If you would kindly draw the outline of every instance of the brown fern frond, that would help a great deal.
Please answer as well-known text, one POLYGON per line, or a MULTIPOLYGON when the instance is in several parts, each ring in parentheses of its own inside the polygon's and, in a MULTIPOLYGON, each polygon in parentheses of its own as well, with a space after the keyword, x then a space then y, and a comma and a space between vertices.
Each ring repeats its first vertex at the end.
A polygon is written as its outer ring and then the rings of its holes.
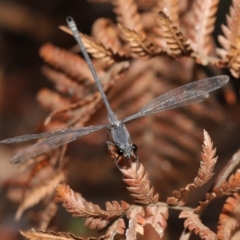
POLYGON ((103 210, 97 205, 87 201, 81 196, 81 194, 73 192, 68 185, 59 185, 56 189, 56 201, 61 202, 68 212, 69 212, 75 217, 81 217, 85 218, 85 225, 92 229, 98 229, 98 230, 102 229, 108 225, 109 221, 104 219, 105 215, 105 211, 103 210))
POLYGON ((185 205, 186 201, 188 200, 189 192, 201 187, 209 181, 213 175, 214 166, 215 166, 217 159, 217 157, 215 157, 216 153, 216 148, 213 148, 213 144, 210 137, 208 133, 204 130, 204 134, 203 151, 201 155, 202 159, 198 173, 197 178, 196 176, 193 182, 193 183, 188 184, 185 188, 182 188, 178 191, 174 191, 173 193, 173 197, 169 197, 167 200, 168 204, 176 206, 177 205, 181 206, 185 205))
POLYGON ((199 188, 201 187, 209 181, 212 177, 214 173, 213 174, 214 167, 217 161, 216 152, 216 148, 213 148, 213 142, 212 142, 210 137, 206 130, 204 130, 204 134, 203 151, 201 155, 202 159, 201 164, 200 162, 200 167, 198 171, 198 176, 193 180, 194 187, 199 188))
POLYGON ((235 169, 236 169, 240 162, 240 150, 238 150, 227 163, 222 170, 218 175, 215 181, 214 187, 219 187, 223 182, 227 180, 227 179, 233 171, 235 169))
POLYGON ((215 187, 213 191, 216 196, 216 197, 220 197, 233 194, 235 192, 239 191, 240 189, 240 169, 238 169, 235 174, 233 174, 229 177, 228 181, 223 182, 220 187, 215 187))
POLYGON ((234 77, 239 78, 240 76, 240 45, 239 30, 240 12, 240 8, 239 1, 238 0, 234 0, 232 1, 232 5, 230 8, 230 15, 227 15, 227 26, 223 25, 222 26, 222 30, 224 34, 224 36, 220 35, 218 39, 220 43, 223 48, 221 49, 217 49, 218 54, 219 54, 222 59, 222 64, 221 62, 218 64, 228 67, 230 71, 234 77))
POLYGON ((65 185, 58 185, 56 189, 56 201, 61 202, 68 212, 69 212, 75 217, 82 217, 86 218, 91 217, 103 217, 104 215, 104 210, 103 210, 97 205, 87 201, 78 193, 75 193, 69 186, 64 184, 65 185))
POLYGON ((157 5, 156 7, 158 12, 160 10, 165 13, 165 15, 169 16, 170 20, 171 19, 175 26, 179 27, 179 1, 175 0, 164 0, 160 1, 157 1, 156 4, 157 5))
POLYGON ((164 232, 167 226, 167 221, 169 214, 168 207, 164 206, 150 205, 148 206, 147 206, 145 211, 146 213, 145 221, 145 225, 148 224, 150 224, 154 229, 156 231, 160 238, 162 238, 164 234, 164 232))
MULTIPOLYGON (((98 59, 105 63, 109 66, 116 62, 121 61, 127 60, 128 57, 126 56, 121 56, 116 53, 115 55, 113 51, 113 50, 109 48, 110 49, 105 48, 105 47, 103 44, 95 42, 93 39, 86 35, 81 33, 79 33, 83 42, 84 45, 88 53, 89 53, 96 59, 98 59)), ((60 26, 59 28, 63 31, 71 35, 72 35, 72 33, 70 29, 66 26, 60 26)))
POLYGON ((42 183, 37 187, 36 187, 28 192, 27 193, 24 198, 17 210, 15 217, 18 221, 20 219, 23 212, 27 209, 35 205, 48 196, 50 196, 54 191, 56 186, 60 183, 65 181, 66 179, 66 174, 62 171, 58 171, 60 172, 56 172, 55 175, 50 177, 51 178, 46 179, 44 183, 42 183))
POLYGON ((113 11, 116 13, 117 17, 117 22, 131 30, 135 30, 135 31, 144 35, 145 34, 143 28, 142 22, 141 21, 141 17, 137 10, 137 4, 132 0, 115 0, 117 1, 112 1, 112 3, 114 7, 113 11))
POLYGON ((58 209, 58 207, 56 203, 51 201, 46 207, 42 213, 41 214, 39 225, 39 229, 44 230, 46 230, 49 225, 49 224, 52 219, 56 214, 58 209))
MULTIPOLYGON (((193 12, 192 14, 194 15, 191 21, 192 23, 191 43, 191 45, 194 51, 204 56, 209 55, 210 52, 213 48, 213 43, 211 35, 214 29, 214 25, 216 20, 216 14, 218 7, 219 0, 205 0, 203 1, 195 1, 193 7, 193 12)), ((199 58, 198 63, 202 64, 202 63, 206 64, 207 63, 201 62, 201 58, 199 58)))
POLYGON ((240 213, 240 197, 239 193, 235 193, 227 199, 224 205, 221 213, 219 217, 219 222, 217 236, 219 240, 232 239, 232 238, 236 233, 236 228, 239 227, 240 213))
POLYGON ((122 215, 129 209, 130 205, 127 203, 123 201, 122 200, 120 205, 117 201, 113 201, 111 202, 106 202, 106 217, 109 218, 115 218, 122 215))
POLYGON ((82 99, 84 98, 86 94, 84 94, 87 90, 85 85, 84 84, 80 84, 65 74, 61 72, 47 66, 43 66, 42 69, 42 73, 53 83, 56 90, 62 94, 71 96, 72 99, 82 99))
POLYGON ((112 49, 115 55, 117 53, 120 55, 124 55, 124 53, 122 51, 122 45, 119 38, 119 30, 117 26, 110 20, 112 19, 100 18, 93 23, 92 30, 92 34, 93 38, 98 40, 98 42, 100 42, 108 49, 112 49))
POLYGON ((184 227, 188 229, 189 229, 189 231, 193 232, 197 235, 202 239, 208 240, 212 240, 217 239, 216 234, 213 232, 207 227, 202 223, 198 215, 193 213, 192 211, 182 211, 179 216, 179 218, 186 218, 186 220, 184 222, 184 227))
POLYGON ((33 229, 26 231, 20 231, 21 235, 30 240, 54 240, 58 239, 65 240, 97 240, 97 238, 91 237, 86 239, 86 238, 79 237, 74 235, 75 234, 65 232, 61 232, 45 231, 33 229))
POLYGON ((154 194, 154 188, 150 186, 150 182, 148 178, 148 174, 145 170, 142 164, 137 162, 132 162, 127 160, 122 157, 119 158, 116 146, 112 144, 108 144, 108 149, 111 154, 111 156, 115 161, 123 175, 123 180, 128 186, 127 188, 131 195, 134 199, 134 201, 138 203, 143 204, 157 203, 158 201, 158 194, 154 194))
POLYGON ((101 101, 101 97, 99 93, 97 93, 92 95, 91 94, 91 98, 86 98, 86 100, 83 100, 72 104, 68 104, 68 105, 61 108, 59 108, 53 111, 49 114, 45 120, 44 124, 47 125, 50 121, 54 121, 54 119, 61 120, 65 122, 68 127, 73 126, 78 127, 83 126, 83 124, 89 120, 92 114, 94 114, 100 105, 101 101))
POLYGON ((177 191, 173 191, 173 195, 172 197, 168 197, 167 199, 167 203, 170 205, 177 206, 181 206, 185 205, 188 199, 189 195, 189 191, 193 190, 190 187, 189 189, 181 188, 181 189, 177 191))
POLYGON ((39 51, 39 55, 44 59, 44 61, 51 65, 57 69, 62 71, 65 73, 70 77, 78 82, 81 82, 87 80, 91 82, 94 82, 93 78, 85 61, 79 56, 63 49, 61 49, 49 43, 47 43, 41 47, 39 51))
POLYGON ((56 199, 58 202, 62 202, 62 204, 66 209, 69 212, 76 217, 81 217, 85 218, 85 225, 93 229, 101 229, 105 227, 110 223, 109 219, 113 219, 124 214, 128 210, 129 206, 126 202, 122 201, 121 204, 115 201, 106 203, 106 211, 103 210, 97 205, 87 201, 78 193, 72 191, 69 186, 65 185, 59 185, 56 189, 57 192, 56 199))
POLYGON ((134 199, 134 201, 138 203, 145 204, 156 203, 158 200, 158 194, 154 194, 154 189, 155 188, 151 187, 150 182, 148 176, 149 175, 146 171, 141 163, 140 164, 139 169, 138 167, 138 163, 131 163, 131 167, 128 169, 121 169, 121 173, 122 172, 124 177, 123 180, 129 187, 127 187, 127 188, 131 195, 134 199))
POLYGON ((132 52, 139 57, 142 57, 147 58, 155 56, 156 54, 160 54, 160 52, 155 52, 157 51, 155 47, 152 43, 148 42, 147 38, 140 33, 137 33, 136 31, 128 29, 120 24, 118 24, 118 26, 121 31, 126 39, 130 44, 132 52))
POLYGON ((69 100, 65 97, 62 96, 58 93, 52 90, 46 88, 42 88, 38 93, 37 96, 37 100, 43 108, 44 108, 51 111, 55 110, 59 108, 63 108, 69 105, 69 100))
MULTIPOLYGON (((151 187, 150 182, 148 178, 148 174, 141 163, 133 162, 130 163, 125 161, 125 159, 120 159, 122 160, 117 161, 119 165, 119 168, 123 175, 123 180, 128 186, 127 188, 131 195, 134 199, 134 201, 141 204, 145 204, 156 203, 158 200, 158 194, 154 194, 154 189, 155 188, 151 187)), ((112 155, 112 158, 116 161, 118 154, 117 155, 115 146, 108 146, 108 148, 112 155)))
MULTIPOLYGON (((73 103, 69 102, 66 106, 60 107, 56 109, 52 109, 52 112, 49 114, 44 123, 47 124, 55 118, 59 120, 62 118, 68 127, 69 126, 75 125, 75 127, 79 127, 89 120, 90 118, 97 110, 102 104, 100 92, 96 91, 95 85, 87 87, 87 89, 83 88, 81 92, 79 90, 78 96, 79 94, 80 101, 74 101, 73 103)), ((103 86, 105 92, 108 90, 115 80, 117 80, 122 74, 129 66, 129 62, 121 62, 115 64, 106 71, 104 75, 101 76, 100 80, 103 86)), ((54 70, 50 70, 51 77, 56 78, 59 74, 56 75, 54 70)), ((59 78, 55 80, 59 83, 59 78)), ((46 99, 43 100, 46 101, 46 99)))
POLYGON ((224 181, 219 187, 215 187, 211 193, 207 193, 206 196, 206 200, 202 202, 200 202, 198 207, 196 208, 194 212, 197 213, 201 212, 213 199, 222 197, 230 195, 239 191, 240 189, 240 169, 238 169, 235 174, 233 174, 229 177, 228 181, 224 181))
POLYGON ((132 208, 128 211, 126 216, 129 220, 129 225, 127 230, 126 231, 126 239, 136 239, 137 232, 138 233, 142 235, 144 234, 143 224, 144 225, 145 223, 145 219, 144 217, 145 213, 143 207, 139 206, 132 206, 132 208))
POLYGON ((154 189, 155 188, 151 187, 150 182, 148 178, 148 174, 145 170, 142 164, 137 162, 130 162, 123 158, 119 158, 117 152, 116 146, 111 144, 111 146, 109 143, 108 148, 109 152, 111 153, 111 157, 114 159, 123 175, 123 180, 128 186, 127 188, 131 195, 134 199, 134 201, 138 203, 143 204, 157 203, 158 201, 158 194, 154 194, 154 189))
POLYGON ((169 49, 169 54, 173 56, 179 57, 180 56, 188 56, 190 53, 191 55, 192 50, 188 42, 188 40, 186 40, 182 33, 174 24, 169 18, 163 11, 160 11, 159 13, 161 26, 164 36, 164 37, 169 49))
POLYGON ((108 228, 107 233, 106 231, 106 236, 108 236, 111 238, 109 239, 114 239, 114 236, 117 234, 123 235, 125 232, 126 225, 125 224, 124 220, 122 218, 118 218, 117 220, 112 223, 114 224, 111 224, 108 228))

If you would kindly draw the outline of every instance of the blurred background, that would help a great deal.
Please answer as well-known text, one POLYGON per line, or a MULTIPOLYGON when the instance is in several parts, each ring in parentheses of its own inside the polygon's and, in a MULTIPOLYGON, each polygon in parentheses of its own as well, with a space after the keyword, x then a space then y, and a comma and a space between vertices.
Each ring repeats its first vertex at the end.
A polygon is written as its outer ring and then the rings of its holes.
MULTIPOLYGON (((49 112, 49 111, 41 107, 36 100, 36 96, 40 89, 45 88, 54 89, 54 85, 42 74, 43 61, 39 55, 39 50, 42 45, 49 42, 61 48, 68 49, 75 45, 74 39, 62 31, 58 27, 65 24, 66 16, 73 16, 81 32, 91 35, 91 27, 96 19, 103 17, 112 19, 116 23, 115 15, 111 3, 95 3, 83 0, 79 1, 75 0, 70 1, 56 0, 46 1, 28 0, 8 1, 0 0, 0 138, 3 139, 19 135, 37 132, 49 112)), ((82 193, 85 198, 104 207, 104 202, 115 200, 131 201, 123 183, 121 175, 108 154, 101 156, 102 152, 108 151, 105 143, 107 139, 105 131, 101 131, 99 141, 91 145, 90 141, 73 143, 68 150, 70 160, 68 164, 68 183, 74 190, 82 193), (89 151, 92 151, 90 155, 95 154, 95 160, 89 160, 89 151), (79 143, 84 147, 84 151, 80 154, 79 143), (98 170, 106 166, 106 170, 98 170)), ((216 101, 220 110, 221 121, 207 120, 197 117, 192 122, 198 121, 199 133, 197 139, 199 150, 195 152, 199 160, 201 149, 201 134, 203 127, 208 131, 218 151, 219 161, 216 171, 218 173, 222 167, 238 149, 240 144, 239 127, 239 106, 238 102, 239 88, 239 80, 232 77, 228 70, 217 70, 218 74, 226 74, 230 76, 230 88, 236 99, 231 102, 227 101, 223 90, 216 95, 216 101)), ((16 151, 15 146, 11 145, 7 146, 1 144, 0 149, 1 154, 0 169, 0 183, 3 187, 0 191, 0 227, 1 239, 10 240, 21 239, 18 230, 25 230, 36 226, 29 220, 32 213, 24 214, 20 221, 15 221, 14 217, 18 204, 7 200, 5 187, 7 179, 11 179, 19 173, 19 167, 8 163, 16 151)), ((152 182, 160 196, 160 201, 165 201, 166 197, 174 190, 182 187, 194 177, 200 163, 194 160, 191 164, 188 159, 183 167, 189 172, 189 177, 182 173, 181 180, 171 180, 167 183, 158 176, 157 165, 146 160, 146 168, 149 172, 152 182)), ((72 217, 61 206, 53 223, 55 231, 67 231, 84 236, 90 236, 96 234, 83 227, 83 221, 72 217)), ((225 17, 228 11, 230 2, 220 1, 216 26, 214 33, 214 39, 221 32, 220 25, 226 22, 225 17)), ((211 210, 211 217, 207 214, 203 216, 216 229, 215 225, 222 202, 220 200, 215 213, 211 210)), ((180 235, 182 228, 182 223, 174 225, 178 213, 173 212, 168 222, 175 226, 176 237, 180 235)), ((193 207, 205 195, 199 192, 193 198, 191 203, 193 207)), ((217 73, 209 69, 200 67, 202 72, 208 75, 217 73)), ((98 124, 98 117, 97 112, 91 123, 98 124)), ((199 78, 205 74, 192 74, 199 78)), ((139 134, 134 134, 134 139, 136 142, 139 134)), ((143 154, 139 156, 148 157, 149 153, 143 154)), ((100 117, 104 115, 100 108, 100 117)), ((194 110, 190 113, 194 116, 194 110)), ((168 70, 174 71, 174 68, 168 70)))

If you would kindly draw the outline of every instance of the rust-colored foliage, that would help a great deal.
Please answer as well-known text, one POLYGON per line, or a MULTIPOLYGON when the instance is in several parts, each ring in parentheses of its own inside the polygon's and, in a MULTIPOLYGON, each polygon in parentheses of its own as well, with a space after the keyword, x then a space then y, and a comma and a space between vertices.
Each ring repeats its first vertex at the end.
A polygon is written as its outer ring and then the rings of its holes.
POLYGON ((189 44, 185 39, 183 35, 180 30, 178 30, 176 26, 174 26, 172 22, 163 11, 159 13, 160 19, 160 23, 163 33, 165 39, 169 50, 168 49, 168 54, 174 56, 178 57, 179 56, 189 55, 192 51, 192 50, 189 44))
POLYGON ((198 215, 190 211, 183 211, 179 216, 179 218, 186 218, 186 220, 184 222, 184 227, 189 229, 189 231, 194 231, 201 239, 210 240, 216 239, 216 234, 213 232, 201 222, 198 215))
POLYGON ((239 193, 235 193, 227 199, 223 207, 221 214, 219 218, 218 232, 217 236, 219 240, 230 239, 234 238, 234 236, 236 240, 238 235, 239 237, 239 230, 240 202, 240 198, 239 193))
POLYGON ((106 210, 102 210, 99 206, 87 201, 79 194, 72 191, 68 186, 64 185, 59 185, 56 190, 57 192, 57 201, 62 202, 64 207, 75 217, 81 217, 86 218, 85 225, 93 229, 98 229, 98 230, 102 229, 108 225, 114 220, 120 216, 126 213, 129 208, 129 204, 122 201, 120 205, 117 201, 115 201, 106 203, 106 210))
POLYGON ((187 202, 189 194, 189 192, 201 187, 209 181, 213 175, 214 166, 215 166, 217 159, 217 157, 215 157, 216 151, 216 149, 213 149, 213 144, 208 134, 204 129, 204 140, 203 151, 201 155, 202 159, 199 170, 198 169, 198 174, 195 178, 193 182, 194 183, 189 184, 184 188, 180 189, 180 191, 174 191, 173 193, 173 197, 168 198, 168 204, 174 205, 178 205, 183 206, 187 202))
MULTIPOLYGON (((202 139, 202 129, 197 120, 203 120, 216 125, 221 124, 226 120, 226 115, 217 101, 212 97, 208 101, 183 108, 176 109, 128 123, 127 127, 138 148, 139 160, 119 158, 114 146, 107 145, 116 165, 111 161, 102 162, 110 158, 107 152, 100 155, 91 150, 98 146, 104 146, 106 139, 104 134, 88 136, 82 139, 86 159, 77 159, 80 166, 78 175, 97 182, 117 166, 123 177, 123 181, 133 203, 120 202, 112 200, 105 203, 106 210, 89 201, 66 185, 68 179, 67 168, 70 159, 67 154, 68 144, 23 163, 24 174, 15 180, 11 179, 6 182, 7 196, 20 204, 15 217, 19 219, 26 210, 41 202, 44 210, 39 213, 39 230, 20 231, 26 239, 85 239, 69 233, 47 231, 51 220, 56 214, 58 207, 56 200, 73 216, 83 218, 87 227, 106 232, 97 239, 113 239, 118 237, 130 240, 137 239, 138 234, 144 235, 146 225, 150 225, 160 238, 165 238, 168 224, 169 209, 180 211, 179 217, 185 219, 181 239, 189 239, 191 232, 203 239, 225 238, 233 235, 238 227, 239 214, 237 193, 240 189, 240 170, 231 175, 227 170, 223 171, 224 178, 206 195, 206 199, 193 208, 186 206, 193 191, 201 188, 212 179, 217 158, 215 149, 208 133, 204 131, 203 152, 200 156, 200 147, 202 139), (234 194, 234 197, 229 197, 220 216, 218 231, 214 233, 200 218, 202 213, 212 200, 234 194), (194 169, 197 156, 202 158, 198 171, 194 169), (193 181, 188 184, 182 180, 185 176, 192 177, 193 181), (166 201, 161 201, 172 191, 174 196, 168 197, 166 201), (160 183, 160 188, 155 187, 156 181, 160 183), (229 215, 232 210, 236 216, 229 215), (154 183, 150 185, 150 178, 154 183), (231 220, 228 224, 227 219, 231 220)), ((86 49, 93 58, 93 63, 105 91, 112 107, 120 119, 134 113, 153 98, 184 83, 208 76, 198 64, 208 65, 208 69, 212 74, 221 71, 217 68, 228 68, 235 77, 239 77, 240 65, 238 59, 239 1, 234 0, 227 21, 227 26, 223 26, 224 37, 219 37, 219 41, 223 48, 217 51, 220 57, 218 58, 211 34, 215 24, 218 0, 192 1, 181 1, 171 0, 167 1, 125 0, 95 0, 95 2, 110 2, 116 15, 116 24, 109 19, 101 18, 95 21, 91 36, 80 33, 86 49)), ((43 131, 103 124, 107 123, 107 115, 100 95, 96 88, 93 78, 84 59, 75 53, 80 50, 75 46, 68 50, 46 43, 41 47, 39 54, 46 64, 42 69, 43 74, 54 84, 55 89, 41 89, 37 96, 38 103, 50 112, 38 131, 43 131)), ((228 88, 227 99, 234 99, 234 93, 228 88)), ((67 26, 61 26, 60 29, 71 34, 67 26)), ((88 239, 96 240, 95 236, 88 239)))
POLYGON ((240 58, 239 52, 240 48, 239 30, 240 10, 240 5, 238 0, 232 0, 233 4, 230 8, 230 14, 226 16, 227 20, 227 27, 226 25, 222 25, 222 30, 224 34, 224 36, 220 35, 218 39, 223 48, 224 49, 218 49, 218 54, 221 56, 223 65, 228 67, 234 77, 239 78, 240 58))

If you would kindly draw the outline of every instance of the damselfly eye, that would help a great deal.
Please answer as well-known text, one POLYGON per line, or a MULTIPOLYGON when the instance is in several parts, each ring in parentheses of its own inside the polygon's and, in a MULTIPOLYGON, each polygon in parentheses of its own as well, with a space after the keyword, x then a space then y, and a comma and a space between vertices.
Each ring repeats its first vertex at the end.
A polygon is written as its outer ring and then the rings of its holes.
POLYGON ((117 151, 117 152, 119 156, 123 156, 124 152, 123 150, 119 148, 117 151))
POLYGON ((132 150, 135 152, 136 152, 138 148, 134 143, 132 146, 132 150))

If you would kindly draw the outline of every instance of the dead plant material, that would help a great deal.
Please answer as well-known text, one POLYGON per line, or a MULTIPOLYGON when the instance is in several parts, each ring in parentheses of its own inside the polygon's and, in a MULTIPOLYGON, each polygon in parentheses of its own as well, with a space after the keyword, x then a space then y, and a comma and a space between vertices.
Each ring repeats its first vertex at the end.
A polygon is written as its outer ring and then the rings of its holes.
POLYGON ((219 240, 230 239, 234 238, 237 239, 237 235, 239 235, 239 226, 240 206, 240 198, 239 193, 234 193, 233 196, 228 197, 224 205, 221 213, 219 219, 218 232, 217 236, 219 240))
POLYGON ((153 44, 148 42, 144 36, 139 34, 133 30, 131 30, 125 27, 120 24, 118 24, 118 26, 121 31, 126 39, 130 44, 131 49, 133 53, 140 57, 153 57, 160 53, 157 53, 153 44))
POLYGON ((206 131, 204 129, 204 140, 203 151, 201 155, 202 159, 199 170, 198 169, 198 174, 195 178, 193 182, 194 183, 189 184, 184 188, 180 189, 180 191, 174 191, 173 193, 173 197, 168 198, 167 203, 168 201, 168 204, 176 206, 176 205, 180 205, 181 206, 185 205, 187 200, 188 200, 189 194, 192 191, 203 186, 205 184, 212 178, 213 174, 214 167, 217 161, 217 157, 215 157, 216 153, 216 149, 213 148, 213 144, 210 137, 206 131))
MULTIPOLYGON (((44 231, 32 229, 33 230, 25 231, 20 231, 21 235, 25 237, 26 239, 39 240, 51 240, 56 239, 73 240, 85 240, 85 238, 78 237, 70 233, 60 232, 57 233, 52 231, 44 231)), ((93 238, 91 237, 86 240, 97 240, 97 238, 93 238)))
POLYGON ((134 0, 125 0, 127 1, 121 0, 117 0, 112 2, 113 6, 114 6, 114 10, 113 10, 116 14, 118 23, 119 23, 124 26, 131 30, 135 30, 137 32, 144 34, 143 26, 141 21, 141 17, 139 13, 138 12, 137 7, 138 7, 134 0))
MULTIPOLYGON (((184 227, 189 229, 189 231, 192 231, 202 239, 208 240, 212 240, 217 239, 216 234, 203 224, 202 223, 198 215, 190 211, 183 211, 179 216, 179 218, 186 218, 186 220, 184 222, 184 227)), ((182 234, 182 239, 184 239, 184 237, 182 234)))
MULTIPOLYGON (((144 235, 145 225, 150 224, 161 239, 167 236, 169 208, 180 211, 180 217, 185 219, 184 228, 204 239, 214 239, 218 236, 230 236, 238 226, 236 225, 238 200, 237 194, 240 186, 239 169, 233 174, 223 170, 224 179, 220 180, 213 190, 206 194, 206 200, 201 202, 193 209, 186 206, 192 191, 201 188, 213 177, 216 160, 216 153, 209 135, 205 131, 202 158, 199 169, 194 171, 196 156, 199 155, 202 136, 201 120, 217 125, 225 123, 226 115, 217 101, 212 98, 207 102, 169 111, 155 116, 128 123, 128 129, 138 148, 139 162, 126 161, 110 151, 121 173, 128 192, 133 199, 134 204, 112 200, 106 202, 106 209, 102 209, 98 204, 92 203, 65 185, 58 185, 57 190, 57 197, 69 213, 84 219, 87 227, 106 231, 99 239, 113 239, 118 237, 131 240, 136 239, 139 234, 144 235), (218 232, 214 232, 199 218, 202 211, 218 198, 236 194, 227 200, 230 204, 225 206, 220 216, 218 232), (163 202, 159 197, 163 198, 175 189, 173 196, 163 202), (230 219, 229 213, 232 209, 236 214, 228 225, 226 219, 230 219), (185 176, 194 180, 188 184, 182 180, 185 176), (156 182, 161 182, 157 189, 156 182), (190 177, 190 171, 195 174, 190 177)), ((224 37, 218 37, 223 49, 218 50, 220 58, 215 55, 215 46, 211 35, 214 29, 218 0, 195 1, 194 5, 191 1, 161 1, 161 9, 159 1, 132 0, 124 1, 94 0, 100 2, 109 2, 113 5, 117 23, 113 22, 109 19, 96 20, 94 28, 100 28, 97 32, 93 28, 93 36, 81 35, 88 52, 94 58, 93 62, 111 105, 120 119, 134 113, 150 100, 184 83, 206 77, 206 72, 198 64, 207 65, 212 75, 221 70, 217 68, 227 68, 238 79, 240 69, 238 49, 239 9, 238 1, 234 0, 227 21, 227 26, 222 28, 224 37)), ((45 131, 90 125, 105 124, 107 120, 107 115, 86 62, 74 53, 50 44, 44 44, 39 53, 47 65, 43 67, 43 74, 54 84, 55 90, 43 89, 38 93, 38 100, 41 106, 49 111, 49 115, 40 126, 40 131, 45 131)), ((19 219, 24 211, 41 202, 45 208, 41 216, 39 227, 45 230, 58 209, 53 196, 56 185, 67 181, 67 165, 71 159, 66 152, 67 145, 31 160, 24 165, 25 177, 21 175, 17 182, 9 181, 7 194, 20 203, 17 215, 19 219)), ((109 155, 95 151, 95 146, 104 146, 107 137, 101 135, 89 136, 81 140, 83 157, 78 156, 77 160, 81 167, 72 169, 81 180, 89 180, 93 183, 102 179, 115 167, 112 161, 105 161, 109 155)), ((68 233, 34 230, 20 232, 26 239, 85 239, 68 233)), ((64 26, 60 28, 69 34, 69 29, 64 26)), ((181 239, 188 239, 187 234, 183 234, 181 239)), ((228 88, 228 94, 235 94, 228 88)))
MULTIPOLYGON (((113 50, 111 48, 107 49, 104 45, 96 42, 88 36, 84 35, 85 34, 80 33, 80 35, 86 49, 93 57, 102 61, 108 65, 111 66, 114 62, 127 60, 127 56, 121 56, 117 54, 114 54, 113 50)), ((63 31, 71 35, 73 35, 72 34, 68 27, 64 26, 60 26, 59 28, 63 31)))
MULTIPOLYGON (((215 26, 214 26, 216 19, 216 14, 218 7, 219 0, 210 0, 198 1, 198 0, 194 2, 194 3, 191 22, 193 27, 189 30, 192 31, 191 36, 191 44, 195 52, 199 53, 203 56, 208 56, 213 50, 215 46, 214 45, 211 35, 213 31, 215 26)), ((197 58, 197 62, 204 65, 208 64, 207 61, 201 61, 201 57, 197 58)))
POLYGON ((226 25, 222 25, 222 30, 224 34, 224 36, 222 35, 218 36, 219 43, 221 44, 223 48, 219 49, 217 49, 220 56, 222 60, 220 63, 220 66, 228 67, 230 71, 235 78, 239 78, 240 70, 239 72, 240 66, 240 57, 239 53, 240 47, 239 30, 240 10, 239 1, 235 0, 231 2, 233 3, 231 7, 230 8, 230 14, 226 16, 227 20, 227 27, 226 25))
POLYGON ((165 40, 167 44, 169 51, 169 55, 177 57, 191 54, 192 50, 190 46, 188 41, 185 38, 182 33, 177 27, 173 25, 173 23, 169 18, 164 12, 159 12, 161 26, 165 40))
POLYGON ((146 207, 146 216, 145 225, 148 224, 150 224, 155 230, 161 239, 163 237, 165 229, 166 229, 167 225, 167 220, 169 215, 168 208, 167 206, 162 206, 150 205, 146 207))
POLYGON ((65 181, 65 174, 61 171, 54 176, 51 176, 48 180, 47 178, 44 185, 43 182, 40 186, 36 187, 32 190, 29 191, 24 198, 17 211, 15 217, 18 221, 19 220, 23 212, 27 209, 35 205, 48 196, 53 194, 54 191, 57 184, 58 185, 60 183, 65 181))

